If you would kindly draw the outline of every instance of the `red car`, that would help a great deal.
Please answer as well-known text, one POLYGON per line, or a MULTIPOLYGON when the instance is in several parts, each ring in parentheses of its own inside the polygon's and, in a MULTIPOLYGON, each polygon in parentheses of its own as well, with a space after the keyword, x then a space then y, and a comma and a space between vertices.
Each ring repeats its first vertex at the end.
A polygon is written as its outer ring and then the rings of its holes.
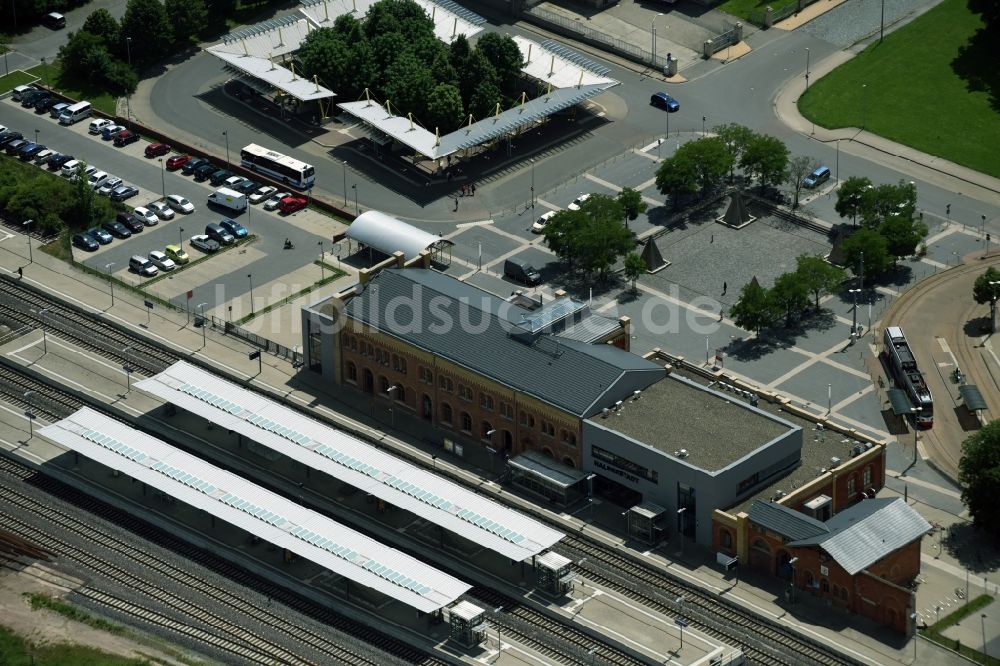
POLYGON ((152 143, 145 148, 145 157, 150 158, 164 155, 170 152, 170 148, 168 145, 161 143, 152 143))
POLYGON ((138 133, 132 132, 128 130, 124 130, 115 136, 113 143, 117 147, 123 147, 129 144, 139 141, 141 137, 138 133))
POLYGON ((305 208, 307 204, 307 199, 299 196, 289 196, 282 199, 281 200, 278 207, 281 213, 286 214, 290 214, 305 208))
POLYGON ((169 158, 166 162, 165 166, 167 170, 176 170, 181 168, 192 159, 191 156, 185 155, 177 155, 169 158))

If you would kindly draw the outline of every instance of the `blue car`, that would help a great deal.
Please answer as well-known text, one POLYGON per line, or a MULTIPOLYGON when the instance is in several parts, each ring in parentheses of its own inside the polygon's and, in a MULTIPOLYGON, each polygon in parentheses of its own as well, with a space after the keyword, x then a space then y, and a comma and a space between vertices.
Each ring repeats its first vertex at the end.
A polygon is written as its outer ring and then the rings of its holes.
POLYGON ((807 188, 814 188, 820 185, 829 179, 831 175, 831 170, 825 166, 819 166, 812 173, 803 180, 803 186, 807 188))
POLYGON ((89 236, 103 246, 112 242, 113 236, 107 231, 99 227, 95 227, 86 232, 89 236))
POLYGON ((246 237, 248 233, 247 229, 239 223, 229 218, 223 218, 219 224, 222 227, 236 238, 238 239, 246 237))
POLYGON ((651 96, 650 104, 654 106, 663 109, 669 112, 675 112, 679 110, 679 102, 667 93, 663 92, 657 92, 651 96))

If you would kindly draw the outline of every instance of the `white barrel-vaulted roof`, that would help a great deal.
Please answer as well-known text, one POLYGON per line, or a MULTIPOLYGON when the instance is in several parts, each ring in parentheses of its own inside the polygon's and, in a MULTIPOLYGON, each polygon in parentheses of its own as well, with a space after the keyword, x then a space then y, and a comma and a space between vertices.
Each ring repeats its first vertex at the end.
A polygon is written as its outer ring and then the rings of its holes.
POLYGON ((564 535, 538 521, 379 449, 354 436, 319 422, 277 402, 184 361, 179 361, 155 376, 136 383, 136 387, 308 466, 403 509, 485 548, 516 561, 522 561, 542 552, 560 540, 564 535))
POLYGON ((347 237, 388 255, 401 250, 407 260, 414 258, 424 250, 431 250, 446 245, 453 245, 453 242, 417 228, 380 211, 370 210, 358 216, 348 227, 346 233, 347 237))
POLYGON ((454 602, 472 586, 311 510, 296 504, 251 482, 89 408, 83 408, 65 419, 39 430, 40 435, 155 488, 280 547, 295 553, 357 583, 423 612, 433 612, 454 602))

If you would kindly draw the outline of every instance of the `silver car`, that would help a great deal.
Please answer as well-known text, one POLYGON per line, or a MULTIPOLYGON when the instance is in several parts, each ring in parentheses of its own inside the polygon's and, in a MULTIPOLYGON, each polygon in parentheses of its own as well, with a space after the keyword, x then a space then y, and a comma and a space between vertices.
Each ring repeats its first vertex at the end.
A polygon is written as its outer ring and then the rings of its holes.
POLYGON ((156 201, 147 205, 147 208, 162 220, 165 221, 172 219, 175 214, 173 209, 163 201, 156 201))
POLYGON ((262 205, 265 210, 274 210, 278 208, 282 199, 286 197, 291 196, 291 192, 280 192, 273 195, 262 205))
POLYGON ((122 179, 114 176, 109 176, 107 180, 103 184, 97 191, 100 195, 108 196, 116 188, 122 185, 123 183, 122 179))
POLYGON ((171 194, 166 197, 166 202, 170 208, 180 213, 187 214, 194 212, 195 208, 193 204, 185 197, 175 194, 171 194))
POLYGON ((156 250, 149 252, 148 257, 151 262, 161 271, 172 271, 176 266, 175 262, 171 259, 163 252, 156 250))

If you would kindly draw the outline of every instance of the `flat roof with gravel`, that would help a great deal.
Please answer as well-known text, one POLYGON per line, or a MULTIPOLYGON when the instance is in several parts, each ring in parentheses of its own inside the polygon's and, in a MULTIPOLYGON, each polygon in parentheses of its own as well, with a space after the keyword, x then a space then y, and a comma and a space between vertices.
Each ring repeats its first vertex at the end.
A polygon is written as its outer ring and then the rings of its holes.
POLYGON ((600 414, 590 418, 594 423, 614 430, 656 449, 672 455, 681 448, 689 453, 685 461, 706 471, 715 471, 725 467, 793 429, 793 425, 778 418, 755 410, 750 404, 723 393, 718 393, 683 377, 671 375, 643 390, 638 400, 625 400, 620 411, 605 418, 600 414))

